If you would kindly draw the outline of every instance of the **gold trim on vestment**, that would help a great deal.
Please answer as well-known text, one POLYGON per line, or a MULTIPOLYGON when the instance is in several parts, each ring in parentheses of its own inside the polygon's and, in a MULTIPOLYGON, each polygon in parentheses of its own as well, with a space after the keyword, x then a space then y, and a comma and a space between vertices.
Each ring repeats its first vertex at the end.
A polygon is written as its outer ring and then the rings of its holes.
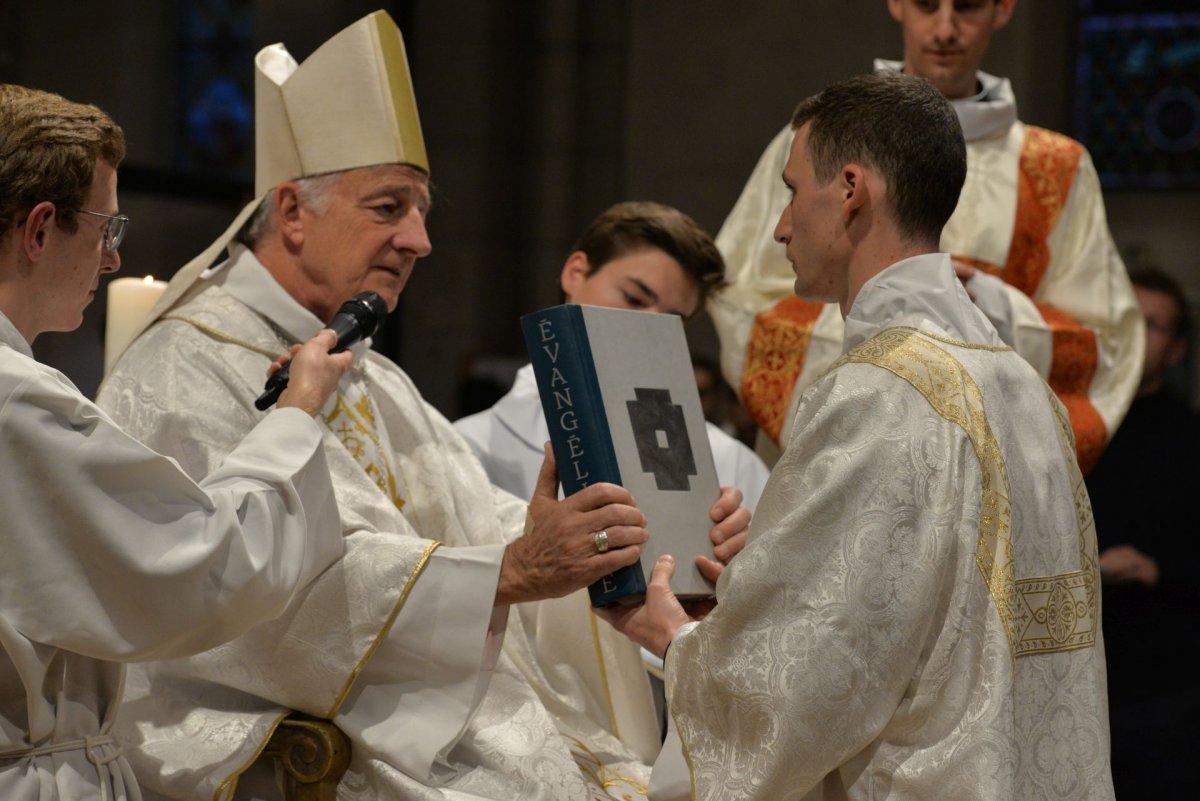
POLYGON ((332 720, 346 700, 354 683, 369 659, 376 651, 389 632, 418 578, 426 566, 432 554, 443 543, 435 541, 430 544, 417 562, 395 604, 376 637, 350 674, 341 693, 331 708, 323 717, 332 720))
MULTIPOLYGON (((443 543, 433 542, 426 550, 414 568, 406 584, 397 601, 373 642, 351 672, 343 690, 331 708, 323 717, 331 722, 348 696, 351 688, 364 667, 389 632, 394 622, 411 591, 416 579, 426 566, 433 551, 443 543)), ((277 728, 294 710, 285 709, 272 724, 249 760, 222 781, 214 796, 214 801, 221 801, 232 796, 236 789, 239 778, 259 759, 277 728)))
POLYGON ((325 418, 326 424, 344 446, 349 454, 362 468, 367 476, 398 509, 403 510, 406 501, 397 493, 395 476, 375 428, 376 416, 368 393, 364 390, 359 401, 351 403, 340 390, 335 397, 334 407, 325 418), (375 464, 360 444, 356 445, 354 439, 355 434, 367 437, 375 447, 377 457, 382 464, 375 464), (349 422, 345 424, 336 422, 340 416, 349 422))
POLYGON ((213 797, 214 801, 224 801, 224 799, 231 799, 236 790, 239 779, 260 758, 280 724, 294 711, 286 708, 273 722, 250 758, 223 780, 217 787, 213 797))
POLYGON ((237 345, 266 357, 273 361, 288 351, 287 345, 282 346, 282 350, 273 352, 234 337, 208 325, 191 318, 178 315, 165 315, 159 320, 168 321, 176 321, 186 323, 211 336, 227 343, 237 345))
MULTIPOLYGON (((1092 646, 1096 640, 1098 594, 1096 590, 1097 575, 1089 551, 1079 494, 1083 478, 1076 482, 1076 510, 1080 525, 1080 558, 1083 569, 1045 577, 1015 578, 1011 534, 1010 488, 1003 456, 987 418, 981 391, 963 365, 932 339, 956 345, 962 344, 915 328, 899 327, 885 330, 850 351, 831 368, 848 362, 871 364, 899 376, 921 393, 940 416, 964 429, 982 467, 982 492, 976 562, 993 598, 1015 658, 1035 653, 1050 653, 1092 646)), ((1057 402, 1053 402, 1061 440, 1065 433, 1057 402)), ((1078 472, 1072 450, 1065 460, 1071 470, 1078 472)), ((1003 349, 975 345, 988 351, 1003 349)))
POLYGON ((570 749, 577 767, 591 778, 602 795, 592 795, 592 801, 635 801, 629 794, 613 795, 613 790, 621 786, 628 786, 641 797, 645 797, 648 790, 647 782, 635 777, 609 774, 607 767, 582 740, 575 736, 563 735, 579 749, 570 749), (587 759, 587 765, 582 761, 587 759))
POLYGON ((1007 345, 989 345, 972 343, 940 335, 911 326, 897 326, 886 329, 892 331, 906 331, 919 334, 924 337, 957 347, 994 352, 1012 351, 1014 349, 1007 345))
POLYGON ((620 739, 619 728, 610 689, 601 641, 595 613, 589 607, 588 614, 590 621, 593 640, 599 667, 602 686, 614 736, 620 739))
MULTIPOLYGON (((1051 634, 1065 630, 1065 622, 1086 615, 1090 621, 1089 637, 1078 637, 1076 642, 1046 649, 1037 648, 1028 636, 1023 641, 1027 652, 1066 650, 1093 646, 1099 625, 1098 617, 1100 576, 1097 558, 1097 544, 1094 520, 1085 482, 1077 460, 1071 424, 1058 397, 1050 390, 1048 396, 1055 420, 1064 462, 1069 472, 1073 487, 1073 497, 1078 528, 1081 571, 1061 576, 1021 580, 1018 587, 1023 597, 1038 591, 1047 597, 1044 619, 1035 620, 1041 627, 1049 629, 1051 634)), ((1038 608, 1027 602, 1031 611, 1038 608)), ((1051 636, 1050 640, 1056 644, 1060 641, 1051 636)))

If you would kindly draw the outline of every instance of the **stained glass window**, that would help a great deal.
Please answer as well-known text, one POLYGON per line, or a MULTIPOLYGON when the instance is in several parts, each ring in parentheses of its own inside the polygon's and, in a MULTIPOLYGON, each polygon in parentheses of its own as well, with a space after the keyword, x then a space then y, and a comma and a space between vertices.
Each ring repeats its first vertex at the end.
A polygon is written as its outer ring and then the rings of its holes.
POLYGON ((180 129, 177 160, 179 169, 203 173, 214 178, 253 180, 253 51, 252 42, 254 14, 252 0, 177 0, 179 7, 181 54, 179 73, 180 129))
POLYGON ((1077 84, 1077 134, 1089 149, 1105 187, 1200 187, 1200 17, 1194 2, 1096 1, 1082 3, 1077 84))

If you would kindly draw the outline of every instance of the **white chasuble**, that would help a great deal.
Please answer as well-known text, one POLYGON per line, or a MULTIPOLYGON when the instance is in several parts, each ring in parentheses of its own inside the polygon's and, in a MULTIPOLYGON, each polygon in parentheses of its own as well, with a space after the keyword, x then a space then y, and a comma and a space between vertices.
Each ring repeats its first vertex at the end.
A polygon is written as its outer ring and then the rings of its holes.
MULTIPOLYGON (((146 666, 135 679, 127 702, 130 761, 145 783, 169 798, 209 799, 237 797, 237 777, 251 764, 279 718, 291 709, 330 719, 352 739, 351 765, 338 790, 339 799, 577 799, 641 797, 647 771, 616 739, 602 731, 577 731, 538 699, 536 649, 519 615, 492 608, 504 545, 523 531, 527 504, 493 488, 467 446, 395 365, 361 345, 336 398, 327 406, 325 443, 345 535, 346 555, 276 620, 200 657, 146 666)), ((261 414, 253 409, 270 358, 316 332, 321 323, 288 296, 248 251, 234 246, 232 262, 215 270, 130 347, 105 384, 100 401, 140 436, 178 457, 187 471, 202 471, 261 414)))
POLYGON ((698 799, 845 799, 920 798, 1026 800, 1112 799, 1103 651, 1100 637, 1095 532, 1064 409, 1029 365, 1004 345, 958 284, 945 254, 903 260, 866 283, 846 321, 848 352, 803 395, 788 443, 762 496, 747 545, 718 583, 718 607, 702 623, 682 628, 667 652, 668 695, 698 799))

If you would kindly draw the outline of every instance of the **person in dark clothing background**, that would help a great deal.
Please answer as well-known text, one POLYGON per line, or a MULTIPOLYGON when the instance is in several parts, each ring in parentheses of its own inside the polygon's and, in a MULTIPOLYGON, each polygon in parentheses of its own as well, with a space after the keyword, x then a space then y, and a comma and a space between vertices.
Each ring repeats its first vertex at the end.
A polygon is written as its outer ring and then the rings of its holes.
POLYGON ((1193 727, 1200 716, 1200 676, 1189 656, 1200 631, 1200 547, 1190 501, 1198 486, 1189 466, 1200 448, 1200 416, 1167 389, 1166 374, 1187 357, 1189 325, 1188 302, 1179 284, 1164 272, 1150 268, 1132 271, 1130 278, 1146 319, 1146 349, 1142 381, 1126 418, 1086 482, 1095 516, 1103 580, 1102 619, 1106 647, 1114 787, 1118 799, 1173 797, 1193 780, 1200 744, 1193 727))

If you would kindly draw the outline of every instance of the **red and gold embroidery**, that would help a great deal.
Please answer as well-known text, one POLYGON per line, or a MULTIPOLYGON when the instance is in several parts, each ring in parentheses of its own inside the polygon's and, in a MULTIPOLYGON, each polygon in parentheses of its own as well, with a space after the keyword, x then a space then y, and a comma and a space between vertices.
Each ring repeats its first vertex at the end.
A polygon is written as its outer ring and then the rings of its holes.
POLYGON ((1089 398, 1088 391, 1097 368, 1098 354, 1095 333, 1056 309, 1039 305, 1038 309, 1052 332, 1053 354, 1048 384, 1066 407, 1076 442, 1076 450, 1081 471, 1085 474, 1093 467, 1103 450, 1107 439, 1106 425, 1089 398))
MULTIPOLYGON (((1016 216, 1014 231, 1006 264, 1001 267, 975 259, 955 256, 959 260, 997 276, 1033 298, 1050 264, 1049 238, 1066 204, 1083 152, 1082 146, 1065 136, 1033 126, 1026 126, 1026 135, 1020 159, 1016 216)), ((1099 457, 1107 438, 1106 426, 1089 398, 1088 391, 1099 361, 1095 334, 1061 311, 1039 304, 1038 309, 1052 333, 1052 361, 1048 383, 1067 409, 1075 436, 1080 467, 1085 474, 1099 457)))
POLYGON ((774 307, 756 315, 748 342, 742 381, 742 401, 759 427, 778 444, 793 390, 803 366, 812 329, 823 308, 821 304, 811 303, 792 296, 779 301, 774 307))

